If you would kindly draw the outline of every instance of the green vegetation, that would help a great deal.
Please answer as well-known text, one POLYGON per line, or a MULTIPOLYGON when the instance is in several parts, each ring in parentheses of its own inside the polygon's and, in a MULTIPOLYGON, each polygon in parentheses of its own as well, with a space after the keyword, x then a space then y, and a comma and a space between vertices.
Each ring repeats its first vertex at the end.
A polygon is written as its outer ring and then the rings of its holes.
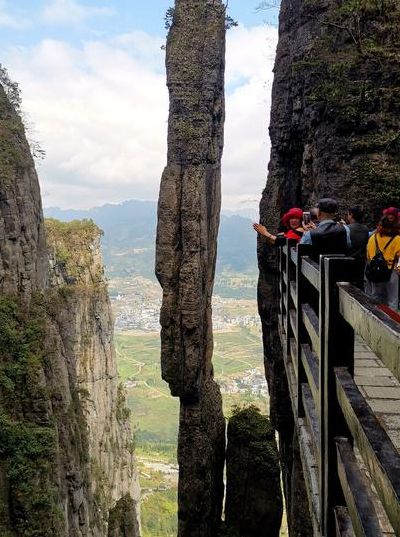
MULTIPOLYGON (((2 296, 0 301, 0 454, 5 463, 5 469, 10 488, 13 522, 16 531, 25 537, 54 536, 60 516, 57 507, 56 489, 51 480, 53 473, 52 467, 54 463, 56 450, 55 429, 54 424, 48 421, 47 411, 48 394, 42 380, 43 372, 47 358, 44 345, 45 335, 45 310, 39 298, 28 307, 11 298, 2 296)), ((5 532, 0 523, 0 529, 5 532)))
MULTIPOLYGON (((93 270, 94 262, 93 247, 103 234, 99 227, 91 220, 76 220, 69 222, 62 222, 52 218, 45 220, 46 233, 48 245, 54 249, 56 261, 61 265, 63 265, 68 276, 79 280, 89 269, 93 270)), ((92 274, 95 280, 101 281, 103 273, 103 269, 99 263, 97 269, 100 274, 92 274)))
POLYGON ((228 433, 228 441, 232 441, 236 449, 242 444, 251 447, 253 464, 259 469, 260 473, 265 471, 267 475, 273 475, 279 466, 279 457, 275 442, 275 432, 267 416, 261 414, 260 409, 254 405, 238 405, 232 408, 232 414, 229 420, 228 433))
POLYGON ((137 535, 137 523, 135 510, 136 506, 134 501, 129 494, 127 494, 119 500, 114 508, 110 512, 108 523, 108 535, 137 535))
MULTIPOLYGON (((155 281, 154 271, 155 261, 154 241, 157 219, 157 204, 153 202, 145 202, 130 200, 118 205, 109 205, 86 211, 65 211, 57 209, 45 209, 45 213, 49 217, 65 221, 92 219, 104 232, 102 239, 103 255, 108 277, 112 279, 140 276, 155 281)), ((237 215, 226 216, 222 215, 219 229, 218 246, 216 292, 219 296, 237 298, 243 297, 255 299, 257 278, 256 236, 251 225, 251 219, 237 215), (223 280, 218 280, 220 274, 223 280)))
POLYGON ((156 492, 149 497, 143 499, 142 506, 142 521, 143 537, 175 537, 177 533, 176 513, 177 509, 177 488, 166 491, 156 492))
MULTIPOLYGON (((168 30, 171 28, 173 22, 175 10, 175 8, 171 7, 169 7, 166 11, 165 15, 164 20, 165 29, 168 30)), ((227 30, 231 29, 232 27, 236 27, 238 26, 238 22, 231 17, 230 15, 226 14, 225 19, 225 26, 227 30)))
POLYGON ((18 114, 20 113, 22 101, 20 88, 16 82, 12 81, 6 68, 0 63, 0 83, 4 90, 8 100, 18 114))
POLYGON ((136 431, 135 435, 138 448, 145 447, 149 444, 176 444, 179 414, 179 401, 171 397, 168 386, 162 379, 159 359, 160 353, 160 340, 158 334, 138 335, 117 334, 116 340, 119 374, 123 381, 129 380, 136 386, 127 389, 127 404, 132 413, 133 424, 136 431))
POLYGON ((3 77, 8 76, 4 69, 0 66, 0 112, 1 118, 0 141, 0 161, 1 179, 4 185, 10 184, 16 177, 18 170, 29 167, 32 163, 29 151, 24 140, 24 127, 20 117, 12 108, 9 99, 14 101, 15 106, 19 106, 19 92, 18 87, 11 82, 7 85, 3 77))
MULTIPOLYGON (((168 385, 161 379, 160 356, 160 340, 158 334, 147 334, 123 333, 116 336, 116 341, 119 373, 122 380, 135 384, 127 390, 127 402, 132 414, 132 422, 136 430, 137 448, 147 450, 150 444, 160 452, 170 453, 171 449, 164 446, 176 445, 179 411, 179 400, 170 396, 168 385)), ((245 328, 225 332, 217 332, 214 336, 215 349, 213 362, 216 379, 221 382, 240 376, 250 369, 264 367, 259 332, 245 328)), ((265 411, 267 403, 265 399, 244 392, 224 394, 224 406, 227 411, 237 402, 258 403, 265 411)))

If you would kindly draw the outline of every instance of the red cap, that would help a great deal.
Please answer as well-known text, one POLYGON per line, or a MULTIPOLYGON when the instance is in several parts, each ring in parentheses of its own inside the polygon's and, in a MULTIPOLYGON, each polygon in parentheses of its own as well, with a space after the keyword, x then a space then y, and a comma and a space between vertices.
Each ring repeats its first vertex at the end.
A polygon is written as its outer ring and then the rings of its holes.
POLYGON ((394 207, 390 207, 383 210, 383 215, 385 216, 392 215, 398 218, 399 216, 399 209, 398 209, 394 207))
POLYGON ((284 214, 282 218, 282 222, 284 225, 288 225, 290 219, 298 219, 301 221, 303 218, 303 210, 299 208, 291 208, 288 212, 284 214))

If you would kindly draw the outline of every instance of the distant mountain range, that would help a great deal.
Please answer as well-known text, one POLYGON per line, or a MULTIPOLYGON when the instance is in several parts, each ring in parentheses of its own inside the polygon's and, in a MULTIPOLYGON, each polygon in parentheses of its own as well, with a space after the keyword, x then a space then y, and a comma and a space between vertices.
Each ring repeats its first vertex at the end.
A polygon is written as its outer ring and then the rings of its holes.
MULTIPOLYGON (((67 210, 56 208, 48 208, 44 210, 46 217, 54 218, 64 221, 69 221, 77 219, 91 219, 104 231, 103 244, 103 255, 109 277, 137 274, 152 278, 154 274, 154 260, 157 214, 157 203, 150 201, 129 200, 119 204, 109 204, 87 210, 67 210)), ((250 215, 246 209, 237 214, 232 211, 222 212, 218 244, 217 272, 255 273, 257 267, 256 252, 256 238, 251 226, 251 219, 243 214, 250 215)))

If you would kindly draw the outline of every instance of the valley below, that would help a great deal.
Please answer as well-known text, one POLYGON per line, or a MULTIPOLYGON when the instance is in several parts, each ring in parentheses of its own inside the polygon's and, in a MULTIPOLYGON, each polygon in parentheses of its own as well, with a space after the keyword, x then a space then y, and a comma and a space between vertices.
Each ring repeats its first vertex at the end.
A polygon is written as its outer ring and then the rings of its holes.
MULTIPOLYGON (((131 200, 119 205, 107 205, 87 211, 65 211, 55 208, 46 210, 46 216, 64 220, 87 219, 95 221, 103 231, 102 248, 115 324, 115 342, 120 380, 125 389, 134 439, 142 493, 141 513, 143 537, 175 537, 177 533, 177 499, 178 469, 176 457, 179 414, 179 401, 171 396, 168 386, 161 378, 160 359, 160 332, 159 317, 162 293, 154 274, 154 238, 156 230, 156 203, 131 200)), ((268 413, 269 402, 267 384, 265 380, 260 321, 257 309, 257 281, 258 277, 255 238, 250 219, 246 215, 222 214, 219 237, 217 267, 214 287, 213 308, 214 350, 213 364, 215 377, 221 388, 225 417, 229 418, 233 407, 254 404, 264 413, 268 413)), ((283 528, 281 536, 288 535, 283 528)))
MULTIPOLYGON (((115 319, 115 336, 119 373, 127 394, 127 403, 131 413, 131 421, 135 436, 135 449, 139 467, 142 492, 142 519, 143 537, 175 537, 177 530, 177 500, 178 468, 176 458, 178 426, 179 400, 170 396, 168 385, 161 379, 160 362, 159 313, 161 302, 161 290, 156 282, 142 276, 135 276, 111 278, 109 282, 110 293, 115 319)), ((268 413, 268 388, 265 380, 261 339, 261 330, 257 311, 255 277, 247 274, 225 274, 216 279, 224 285, 224 296, 215 295, 213 302, 214 340, 214 365, 215 377, 221 388, 225 416, 229 416, 234 406, 253 404, 259 407, 263 413, 268 413)))

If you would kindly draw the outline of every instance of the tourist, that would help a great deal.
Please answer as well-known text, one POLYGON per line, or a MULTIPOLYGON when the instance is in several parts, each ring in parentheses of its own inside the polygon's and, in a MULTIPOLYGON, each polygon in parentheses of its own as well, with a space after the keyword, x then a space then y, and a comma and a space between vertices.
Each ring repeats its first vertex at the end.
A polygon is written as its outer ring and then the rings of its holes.
POLYGON ((331 198, 323 198, 318 202, 317 207, 318 211, 317 216, 319 223, 317 227, 313 222, 304 227, 306 230, 301 240, 301 244, 308 244, 313 246, 313 256, 319 258, 320 255, 339 254, 347 254, 351 247, 350 230, 346 227, 340 224, 335 220, 338 210, 338 205, 337 201, 331 198))
POLYGON ((388 208, 383 210, 383 216, 387 217, 389 221, 395 223, 399 223, 399 209, 394 207, 390 207, 388 208))
POLYGON ((359 289, 364 289, 364 277, 366 258, 366 250, 370 234, 368 227, 362 223, 364 214, 363 213, 363 209, 359 206, 353 206, 348 209, 346 218, 347 226, 350 231, 351 246, 349 250, 349 255, 355 259, 356 263, 356 276, 353 282, 359 289))
POLYGON ((282 224, 286 229, 286 231, 277 235, 274 235, 269 232, 266 227, 261 224, 255 223, 253 225, 254 230, 261 235, 264 236, 271 245, 280 246, 286 243, 286 239, 291 239, 299 242, 303 236, 304 230, 302 226, 303 212, 301 208, 291 208, 282 218, 282 224))
POLYGON ((366 292, 380 303, 385 304, 394 310, 398 310, 399 302, 399 275, 400 245, 399 225, 396 219, 393 219, 390 214, 386 214, 381 220, 376 231, 370 238, 368 242, 367 251, 366 284, 366 292), (382 257, 386 264, 382 263, 382 257))

